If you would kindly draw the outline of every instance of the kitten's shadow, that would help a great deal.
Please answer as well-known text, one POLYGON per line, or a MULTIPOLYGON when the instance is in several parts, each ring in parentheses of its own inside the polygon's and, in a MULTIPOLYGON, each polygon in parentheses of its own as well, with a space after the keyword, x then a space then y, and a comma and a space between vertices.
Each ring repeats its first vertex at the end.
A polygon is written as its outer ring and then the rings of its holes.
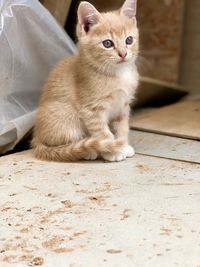
POLYGON ((69 163, 72 164, 77 164, 77 163, 82 165, 86 164, 89 165, 87 164, 91 165, 96 164, 100 165, 98 164, 113 163, 117 163, 115 162, 110 162, 103 159, 100 159, 100 158, 96 160, 83 160, 72 162, 69 163))

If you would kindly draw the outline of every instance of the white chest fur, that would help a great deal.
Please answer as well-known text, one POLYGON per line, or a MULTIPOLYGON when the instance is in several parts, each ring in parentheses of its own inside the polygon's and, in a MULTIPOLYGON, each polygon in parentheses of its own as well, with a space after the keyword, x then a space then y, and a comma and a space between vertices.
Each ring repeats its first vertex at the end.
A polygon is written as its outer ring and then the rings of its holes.
POLYGON ((123 109, 126 102, 130 102, 131 98, 133 98, 138 82, 138 73, 136 69, 129 65, 122 65, 117 71, 117 78, 115 86, 117 87, 113 91, 114 100, 111 106, 109 117, 111 119, 120 113, 123 109))
POLYGON ((135 86, 136 88, 138 81, 138 73, 135 67, 134 67, 130 65, 122 65, 117 72, 118 77, 120 81, 121 82, 123 87, 132 87, 134 89, 135 86))
POLYGON ((133 75, 132 68, 129 66, 124 66, 120 68, 119 68, 118 72, 118 76, 121 81, 124 82, 132 84, 133 80, 133 75))

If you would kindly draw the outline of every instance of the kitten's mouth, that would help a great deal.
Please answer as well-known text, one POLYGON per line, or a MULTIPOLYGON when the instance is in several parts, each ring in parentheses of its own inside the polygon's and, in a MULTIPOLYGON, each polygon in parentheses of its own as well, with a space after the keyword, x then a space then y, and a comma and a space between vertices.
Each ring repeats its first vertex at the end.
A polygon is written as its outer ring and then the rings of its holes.
POLYGON ((121 59, 115 63, 119 64, 127 61, 125 59, 121 59))

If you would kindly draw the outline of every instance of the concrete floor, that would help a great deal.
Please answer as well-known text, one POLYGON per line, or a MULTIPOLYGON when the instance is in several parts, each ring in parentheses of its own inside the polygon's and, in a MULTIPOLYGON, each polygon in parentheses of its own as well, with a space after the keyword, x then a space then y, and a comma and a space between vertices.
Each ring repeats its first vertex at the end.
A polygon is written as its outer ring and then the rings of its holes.
POLYGON ((40 265, 47 267, 107 267, 200 267, 200 165, 181 162, 177 161, 137 155, 133 158, 119 163, 90 162, 68 163, 41 162, 32 157, 32 151, 28 151, 0 158, 0 207, 1 211, 0 220, 0 267, 14 266, 18 267, 40 265))

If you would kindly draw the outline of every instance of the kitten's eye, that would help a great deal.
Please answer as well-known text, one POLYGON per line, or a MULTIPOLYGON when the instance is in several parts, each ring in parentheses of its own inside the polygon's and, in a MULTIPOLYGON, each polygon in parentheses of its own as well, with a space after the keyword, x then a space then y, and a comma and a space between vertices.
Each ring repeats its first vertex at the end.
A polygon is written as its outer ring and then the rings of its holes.
POLYGON ((126 38, 126 43, 127 45, 131 45, 132 44, 134 40, 132 36, 130 36, 126 38))
POLYGON ((108 40, 105 40, 102 42, 105 48, 110 48, 114 46, 114 44, 112 40, 106 39, 108 40))

